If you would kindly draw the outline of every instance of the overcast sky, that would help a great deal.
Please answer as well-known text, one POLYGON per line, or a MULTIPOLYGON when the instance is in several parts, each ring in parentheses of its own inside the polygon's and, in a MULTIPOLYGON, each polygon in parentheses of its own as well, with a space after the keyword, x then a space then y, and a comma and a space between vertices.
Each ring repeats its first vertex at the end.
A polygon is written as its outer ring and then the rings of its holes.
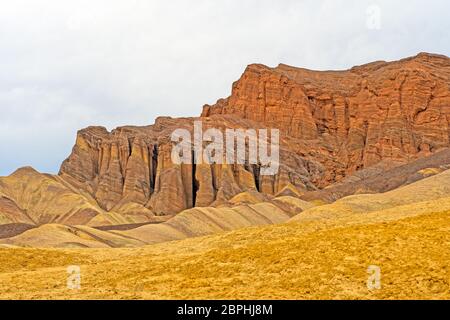
POLYGON ((229 95, 232 82, 238 79, 248 63, 261 63, 272 66, 282 63, 314 69, 342 69, 376 60, 394 60, 424 51, 449 55, 450 6, 448 0, 372 1, 351 0, 307 1, 221 0, 163 1, 137 0, 75 0, 0 0, 0 175, 7 175, 20 166, 30 165, 44 172, 56 173, 73 146, 77 130, 90 125, 102 125, 110 129, 125 124, 142 125, 151 124, 158 115, 195 116, 200 114, 202 105, 229 95))

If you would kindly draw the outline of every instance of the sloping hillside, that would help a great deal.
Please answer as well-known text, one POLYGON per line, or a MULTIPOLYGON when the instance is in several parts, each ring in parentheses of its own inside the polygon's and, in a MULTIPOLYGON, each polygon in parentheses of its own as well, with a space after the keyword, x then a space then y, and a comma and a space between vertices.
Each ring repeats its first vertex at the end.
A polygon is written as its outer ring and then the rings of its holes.
MULTIPOLYGON (((18 170, 10 176, 0 178, 0 191, 9 197, 22 212, 25 212, 32 222, 36 224, 51 223, 55 223, 82 224, 87 222, 93 217, 102 212, 102 210, 96 206, 95 201, 73 191, 56 178, 49 175, 42 174, 31 168, 27 167, 18 170)), ((29 220, 24 222, 30 222, 29 220)))
MULTIPOLYGON (((97 247, 137 245, 136 240, 129 238, 131 234, 151 242, 179 239, 211 232, 220 232, 213 235, 184 239, 135 248, 61 249, 0 248, 0 298, 123 299, 368 299, 450 299, 450 170, 383 194, 350 196, 330 205, 306 209, 287 223, 250 227, 228 232, 221 231, 269 220, 279 222, 289 216, 266 204, 250 205, 219 209, 191 209, 152 230, 147 226, 128 231, 106 233, 86 227, 69 228, 55 225, 41 227, 65 232, 57 238, 65 240, 67 244, 75 241, 88 247, 94 240, 97 247), (67 265, 81 266, 82 289, 78 291, 66 289, 67 265), (381 289, 367 288, 369 266, 377 266, 381 272, 381 289)), ((282 202, 304 206, 304 202, 284 196, 282 202)))
POLYGON ((11 229, 12 224, 40 225, 51 223, 70 225, 78 225, 103 226, 149 222, 154 220, 159 221, 150 210, 138 204, 130 202, 118 205, 112 210, 108 212, 99 207, 96 201, 87 193, 71 185, 61 177, 40 173, 29 166, 18 170, 8 177, 0 177, 0 235, 3 229, 11 229))
POLYGON ((132 249, 94 249, 90 250, 32 249, 0 249, 0 298, 41 299, 59 298, 74 299, 249 299, 450 299, 450 212, 424 214, 406 219, 371 222, 361 220, 353 225, 333 226, 314 221, 248 228, 217 235, 195 238, 132 249), (81 265, 81 290, 67 290, 66 285, 67 265, 81 265), (366 271, 370 265, 377 265, 381 271, 381 290, 369 290, 366 285, 369 275, 366 271))
POLYGON ((446 148, 439 151, 431 155, 416 160, 406 164, 396 166, 393 168, 386 168, 386 166, 381 164, 365 169, 356 172, 339 183, 330 186, 324 189, 304 194, 302 198, 308 201, 320 200, 330 203, 346 196, 365 193, 379 193, 386 192, 442 172, 450 168, 450 149, 446 148))
POLYGON ((16 246, 46 248, 98 248, 121 247, 133 247, 145 245, 142 241, 125 237, 108 232, 85 226, 69 226, 57 224, 46 224, 41 226, 28 230, 14 237, 2 240, 0 244, 16 246))
POLYGON ((395 216, 405 216, 428 212, 438 212, 450 210, 450 169, 446 171, 416 182, 385 193, 373 194, 363 194, 346 197, 328 205, 319 206, 308 210, 292 218, 292 221, 327 220, 335 220, 344 217, 350 217, 357 218, 361 215, 366 215, 371 212, 371 216, 375 217, 381 213, 391 212, 395 216))
POLYGON ((189 209, 177 215, 165 223, 148 225, 127 231, 117 233, 141 240, 150 243, 162 242, 206 235, 253 226, 281 223, 285 222, 292 216, 291 212, 299 211, 313 206, 298 199, 290 197, 282 197, 273 202, 266 202, 248 205, 241 205, 233 207, 227 207, 213 208, 213 207, 189 209))
POLYGON ((0 240, 0 244, 41 247, 105 247, 138 246, 202 236, 219 233, 254 226, 283 223, 289 220, 300 222, 317 221, 323 225, 330 226, 341 226, 359 223, 368 223, 393 220, 425 214, 432 212, 441 212, 450 211, 450 169, 446 171, 388 192, 377 194, 363 194, 346 197, 328 205, 316 206, 294 197, 283 196, 259 203, 251 203, 257 201, 250 193, 241 194, 232 199, 230 203, 242 203, 238 205, 230 206, 195 208, 186 210, 165 222, 148 224, 127 230, 100 230, 85 226, 67 227, 60 225, 43 226, 25 231, 19 235, 0 240))
POLYGON ((67 226, 59 224, 47 224, 27 230, 25 229, 23 233, 0 240, 0 244, 28 247, 55 247, 64 248, 87 247, 95 248, 116 247, 134 247, 154 243, 178 240, 191 237, 195 237, 228 231, 251 226, 271 224, 286 222, 292 217, 291 212, 300 212, 304 209, 311 208, 313 205, 296 198, 285 196, 269 202, 228 207, 214 208, 210 207, 190 209, 179 214, 166 222, 150 224, 124 231, 112 229, 108 231, 81 225, 73 226, 67 226))

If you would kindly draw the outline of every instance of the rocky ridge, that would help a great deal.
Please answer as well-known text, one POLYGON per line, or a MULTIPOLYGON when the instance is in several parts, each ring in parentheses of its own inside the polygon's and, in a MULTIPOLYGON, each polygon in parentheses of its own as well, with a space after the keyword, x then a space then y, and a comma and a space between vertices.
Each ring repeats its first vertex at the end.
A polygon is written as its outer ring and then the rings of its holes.
POLYGON ((233 84, 231 96, 225 99, 221 99, 214 105, 204 105, 202 116, 207 117, 217 114, 230 114, 260 122, 269 126, 283 129, 286 134, 308 142, 306 148, 302 145, 294 148, 297 153, 311 155, 322 154, 326 160, 321 162, 325 168, 325 175, 317 186, 324 187, 340 180, 356 171, 384 162, 393 165, 397 163, 406 163, 434 152, 450 145, 450 59, 446 56, 422 53, 416 56, 393 62, 375 62, 343 71, 314 71, 281 64, 275 68, 257 64, 248 66, 241 78, 233 84))
MULTIPOLYGON (((353 193, 387 191, 383 177, 371 183, 358 182, 360 187, 350 187, 359 179, 369 181, 373 177, 423 159, 437 157, 429 163, 441 166, 448 164, 444 149, 450 147, 450 59, 445 56, 422 53, 417 56, 393 62, 376 62, 343 71, 314 71, 282 65, 272 68, 261 65, 249 65, 239 80, 233 84, 231 96, 220 100, 214 105, 206 105, 200 118, 158 118, 154 125, 142 127, 128 126, 118 128, 110 132, 102 127, 90 127, 79 131, 74 148, 56 176, 41 174, 30 168, 21 169, 9 177, 0 178, 0 223, 22 228, 49 223, 80 224, 95 226, 133 224, 164 221, 175 214, 194 207, 208 207, 227 206, 236 195, 249 192, 269 200, 278 195, 291 195, 310 200, 319 199, 331 201, 353 193), (220 164, 176 165, 171 160, 172 143, 170 137, 173 130, 183 128, 192 132, 193 121, 202 121, 205 128, 238 128, 245 129, 280 128, 280 170, 276 176, 260 176, 260 166, 251 164, 235 165, 220 164)), ((414 179, 416 171, 427 169, 424 164, 391 174, 396 180, 391 189, 414 179)))

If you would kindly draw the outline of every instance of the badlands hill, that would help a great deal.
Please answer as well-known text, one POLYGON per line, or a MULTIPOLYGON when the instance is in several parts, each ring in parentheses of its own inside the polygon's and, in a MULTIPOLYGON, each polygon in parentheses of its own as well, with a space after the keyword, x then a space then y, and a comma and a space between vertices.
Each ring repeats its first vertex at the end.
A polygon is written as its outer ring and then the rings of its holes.
POLYGON ((89 127, 78 132, 74 148, 57 175, 43 174, 29 167, 19 169, 8 177, 0 177, 0 298, 41 299, 124 299, 342 299, 450 299, 450 59, 444 55, 423 54, 393 62, 375 62, 343 71, 314 71, 283 65, 274 68, 251 64, 232 88, 231 96, 205 107, 200 118, 158 118, 153 125, 142 127, 127 126, 108 131, 102 127, 89 127), (170 159, 172 144, 170 137, 173 130, 182 128, 192 132, 194 122, 201 120, 204 128, 233 129, 280 128, 280 170, 275 176, 262 176, 260 164, 225 165, 218 164, 176 165, 170 159), (81 266, 81 290, 67 290, 67 267, 71 265, 81 266), (381 269, 382 290, 367 288, 368 268, 372 264, 381 269))
POLYGON ((249 227, 234 231, 129 249, 46 249, 0 248, 0 298, 41 299, 55 298, 76 299, 335 299, 450 299, 450 189, 450 169, 439 174, 386 193, 377 195, 358 195, 345 198, 332 205, 307 209, 287 223, 249 227), (82 273, 82 290, 70 290, 66 288, 67 265, 79 265, 82 273), (368 278, 367 267, 377 265, 382 270, 382 290, 368 290, 366 283, 368 278))
POLYGON ((109 131, 102 127, 90 127, 79 131, 72 152, 62 165, 58 175, 42 174, 29 167, 20 169, 7 177, 0 177, 0 237, 4 243, 37 246, 132 246, 229 230, 249 225, 283 222, 307 207, 298 198, 316 205, 333 202, 343 197, 356 194, 385 192, 444 171, 450 164, 450 59, 446 56, 423 53, 416 56, 393 62, 374 62, 343 71, 314 71, 282 65, 272 68, 261 65, 249 65, 238 81, 233 84, 230 97, 204 107, 201 117, 172 119, 168 117, 158 118, 153 125, 142 127, 128 126, 109 131), (233 129, 280 128, 280 169, 275 176, 262 176, 260 164, 229 165, 213 164, 175 165, 170 159, 172 147, 170 136, 174 130, 182 128, 192 132, 194 121, 201 120, 204 128, 233 129), (114 239, 98 243, 105 233, 114 239), (42 242, 38 241, 42 234, 52 238, 42 242), (83 241, 76 239, 81 234, 83 241))
MULTIPOLYGON (((31 228, 15 236, 0 240, 0 244, 12 246, 35 247, 80 248, 89 247, 93 248, 120 247, 133 247, 206 235, 252 226, 281 223, 289 220, 293 215, 313 206, 313 205, 296 198, 285 196, 265 202, 253 204, 244 204, 236 206, 215 208, 211 207, 189 209, 182 212, 166 222, 162 223, 152 223, 126 230, 103 230, 83 225, 69 226, 58 224, 46 224, 31 228)), ((244 194, 239 196, 249 196, 244 194)))
MULTIPOLYGON (((280 224, 291 221, 304 223, 312 221, 320 221, 320 225, 340 226, 349 224, 388 221, 431 213, 450 211, 450 169, 385 193, 352 195, 341 199, 331 204, 318 206, 295 197, 289 196, 281 196, 261 202, 248 193, 244 193, 235 197, 235 201, 247 200, 249 202, 228 206, 196 208, 186 210, 165 222, 144 225, 126 230, 101 230, 92 227, 79 225, 75 226, 67 226, 59 224, 47 224, 24 231, 18 235, 0 240, 0 245, 9 246, 38 247, 79 248, 91 247, 96 248, 138 247, 146 245, 220 233, 253 226, 280 224)), ((428 170, 436 172, 436 168, 428 170)))

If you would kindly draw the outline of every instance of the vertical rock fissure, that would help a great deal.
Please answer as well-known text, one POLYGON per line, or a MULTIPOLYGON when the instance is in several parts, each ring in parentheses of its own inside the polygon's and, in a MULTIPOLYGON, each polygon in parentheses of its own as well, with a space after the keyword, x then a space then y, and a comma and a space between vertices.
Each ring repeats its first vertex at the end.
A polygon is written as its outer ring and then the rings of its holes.
POLYGON ((253 175, 256 188, 259 193, 260 191, 260 166, 258 164, 254 164, 253 167, 253 175))
MULTIPOLYGON (((196 205, 197 194, 199 189, 199 182, 196 177, 196 172, 197 168, 195 162, 196 161, 193 161, 192 166, 192 207, 195 207, 196 205)), ((194 151, 192 151, 192 158, 190 159, 194 159, 195 153, 194 155, 194 151)))
POLYGON ((152 156, 150 164, 151 166, 150 185, 151 192, 153 192, 155 190, 156 178, 158 163, 158 148, 156 144, 154 146, 153 144, 152 156))
POLYGON ((195 205, 197 201, 197 194, 199 187, 199 183, 196 177, 195 178, 195 174, 197 170, 197 166, 194 162, 192 165, 192 207, 195 207, 195 205))

